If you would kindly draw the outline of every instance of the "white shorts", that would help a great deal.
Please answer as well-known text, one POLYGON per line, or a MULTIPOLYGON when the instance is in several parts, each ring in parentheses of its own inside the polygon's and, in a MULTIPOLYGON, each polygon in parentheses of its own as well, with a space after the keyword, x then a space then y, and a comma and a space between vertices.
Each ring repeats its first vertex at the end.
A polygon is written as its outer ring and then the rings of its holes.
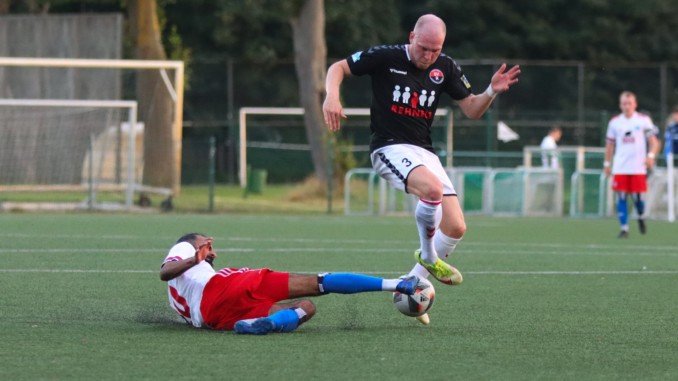
POLYGON ((381 177, 388 181, 395 188, 407 192, 407 180, 410 172, 415 168, 423 166, 436 175, 443 185, 443 195, 446 196, 456 195, 456 192, 449 178, 438 157, 433 153, 423 148, 417 146, 406 144, 397 144, 383 147, 376 150, 371 154, 371 159, 373 167, 381 177))

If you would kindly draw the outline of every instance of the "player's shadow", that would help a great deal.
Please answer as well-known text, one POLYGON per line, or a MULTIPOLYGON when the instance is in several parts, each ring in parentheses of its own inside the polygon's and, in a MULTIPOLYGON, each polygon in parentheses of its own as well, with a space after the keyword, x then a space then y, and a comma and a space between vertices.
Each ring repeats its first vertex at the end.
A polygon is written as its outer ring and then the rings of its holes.
POLYGON ((385 320, 372 316, 370 312, 360 308, 360 304, 346 300, 340 307, 340 313, 336 314, 339 318, 339 324, 328 325, 323 323, 323 311, 319 310, 318 315, 300 328, 298 333, 317 334, 321 334, 350 332, 388 332, 408 330, 431 329, 418 323, 414 324, 414 318, 409 318, 395 313, 397 321, 382 316, 385 320), (411 320, 406 322, 402 319, 411 320))
MULTIPOLYGON (((370 312, 360 308, 359 304, 346 300, 339 308, 334 315, 339 319, 324 320, 329 311, 319 311, 318 315, 300 327, 296 334, 319 335, 325 335, 333 333, 359 332, 392 332, 396 330, 403 332, 411 330, 432 329, 419 324, 412 324, 415 319, 397 315, 396 320, 384 317, 377 322, 370 312), (402 319, 411 320, 406 322, 402 319)), ((190 331, 195 329, 171 311, 164 308, 155 308, 141 305, 134 319, 137 323, 149 326, 154 330, 163 331, 190 331)), ((222 331, 204 330, 217 333, 222 331)))
POLYGON ((134 319, 137 323, 154 326, 155 328, 165 330, 171 330, 186 329, 188 325, 185 321, 179 319, 166 311, 156 309, 146 308, 138 311, 134 319))

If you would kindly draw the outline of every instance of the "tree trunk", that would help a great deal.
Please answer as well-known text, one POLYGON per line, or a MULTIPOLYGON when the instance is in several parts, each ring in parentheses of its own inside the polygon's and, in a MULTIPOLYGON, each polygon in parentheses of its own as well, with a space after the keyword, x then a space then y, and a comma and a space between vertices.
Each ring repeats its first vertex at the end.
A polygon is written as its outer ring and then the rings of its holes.
POLYGON ((325 31, 324 0, 305 0, 297 17, 291 20, 293 34, 296 72, 298 79, 301 104, 305 111, 304 119, 308 141, 311 147, 311 152, 316 176, 322 180, 327 180, 328 160, 328 146, 326 136, 326 132, 322 110, 322 100, 324 92, 324 81, 326 73, 326 56, 327 52, 324 33, 325 31))
POLYGON ((0 15, 8 14, 9 13, 9 9, 11 4, 11 0, 0 0, 0 15))
MULTIPOLYGON (((171 188, 177 191, 180 180, 180 173, 178 165, 179 158, 175 156, 175 145, 182 142, 174 142, 172 137, 174 103, 163 81, 159 70, 138 70, 137 75, 137 94, 139 105, 139 119, 145 123, 144 140, 144 155, 143 184, 171 188)), ((130 25, 133 39, 136 43, 136 55, 138 59, 166 60, 167 56, 161 43, 161 32, 157 12, 157 5, 156 0, 130 0, 129 7, 130 25)))

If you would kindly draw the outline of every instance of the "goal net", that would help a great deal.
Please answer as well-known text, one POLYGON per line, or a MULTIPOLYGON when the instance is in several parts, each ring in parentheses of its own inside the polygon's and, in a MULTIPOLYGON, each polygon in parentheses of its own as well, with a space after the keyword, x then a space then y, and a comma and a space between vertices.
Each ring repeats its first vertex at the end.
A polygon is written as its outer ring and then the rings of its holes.
MULTIPOLYGON (((304 112, 303 108, 278 108, 246 107, 239 110, 239 177, 242 188, 247 185, 247 167, 268 170, 268 177, 272 182, 285 183, 298 182, 313 173, 313 165, 303 119, 304 112)), ((348 118, 342 122, 342 129, 333 136, 338 140, 333 153, 337 161, 337 155, 347 156, 350 162, 347 170, 357 166, 371 168, 369 157, 370 126, 369 108, 347 108, 343 110, 348 118)), ((433 138, 436 150, 443 161, 451 159, 451 133, 452 129, 451 120, 452 113, 445 108, 437 111, 432 130, 433 138)))
POLYGON ((0 199, 6 207, 13 202, 30 201, 52 202, 65 201, 83 203, 82 190, 88 189, 84 202, 89 206, 102 207, 109 197, 129 208, 136 192, 158 194, 165 198, 180 191, 183 85, 183 63, 178 61, 103 60, 93 59, 17 58, 0 57, 0 148, 0 199))
POLYGON ((97 202, 97 193, 110 192, 119 196, 107 197, 111 201, 116 200, 129 207, 132 203, 132 196, 141 174, 142 169, 138 142, 143 139, 143 126, 137 123, 137 103, 132 101, 42 100, 14 100, 0 99, 0 198, 3 202, 3 208, 14 208, 12 201, 51 201, 49 196, 31 196, 31 193, 70 192, 76 195, 86 194, 85 200, 76 206, 93 208, 103 206, 104 202, 97 202))

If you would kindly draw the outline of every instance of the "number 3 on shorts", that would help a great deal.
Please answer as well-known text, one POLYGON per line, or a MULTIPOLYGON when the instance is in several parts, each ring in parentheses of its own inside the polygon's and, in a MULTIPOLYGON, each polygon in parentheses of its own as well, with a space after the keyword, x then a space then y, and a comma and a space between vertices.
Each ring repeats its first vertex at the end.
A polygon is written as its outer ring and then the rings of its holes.
POLYGON ((405 166, 406 167, 408 167, 412 165, 412 163, 409 159, 405 158, 404 159, 403 157, 402 162, 405 166))

